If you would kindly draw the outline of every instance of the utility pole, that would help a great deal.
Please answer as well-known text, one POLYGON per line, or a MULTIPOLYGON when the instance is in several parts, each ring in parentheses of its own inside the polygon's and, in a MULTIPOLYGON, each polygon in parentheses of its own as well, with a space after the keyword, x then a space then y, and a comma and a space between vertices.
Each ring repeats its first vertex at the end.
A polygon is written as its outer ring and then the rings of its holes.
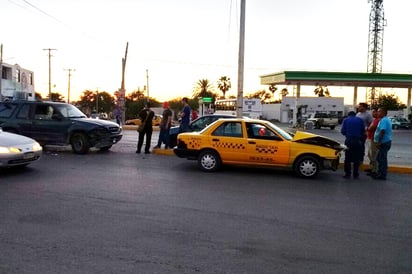
POLYGON ((148 103, 150 99, 149 94, 149 78, 148 69, 146 69, 146 78, 147 84, 146 82, 147 95, 148 99, 147 97, 147 101, 148 103))
POLYGON ((121 123, 124 124, 125 120, 125 79, 125 70, 127 57, 128 49, 128 42, 127 42, 126 46, 125 55, 123 59, 122 57, 122 77, 121 82, 120 95, 119 104, 122 111, 122 119, 121 123))
POLYGON ((244 68, 244 48, 245 42, 244 44, 245 36, 245 10, 246 0, 241 0, 240 26, 239 43, 238 67, 238 82, 237 101, 237 105, 236 116, 240 118, 241 117, 243 116, 243 90, 244 68))
POLYGON ((48 68, 49 72, 48 71, 49 75, 49 80, 48 84, 49 92, 49 100, 51 100, 51 58, 52 54, 51 56, 51 51, 56 50, 58 49, 53 49, 49 48, 47 49, 42 49, 48 51, 48 62, 49 70, 48 68))
POLYGON ((98 101, 99 101, 98 97, 99 93, 98 88, 96 88, 96 112, 99 113, 98 107, 99 109, 98 101))
POLYGON ((72 75, 71 72, 76 70, 74 69, 68 68, 70 69, 66 69, 64 70, 68 71, 68 92, 67 99, 67 103, 70 103, 70 91, 71 75, 72 75))

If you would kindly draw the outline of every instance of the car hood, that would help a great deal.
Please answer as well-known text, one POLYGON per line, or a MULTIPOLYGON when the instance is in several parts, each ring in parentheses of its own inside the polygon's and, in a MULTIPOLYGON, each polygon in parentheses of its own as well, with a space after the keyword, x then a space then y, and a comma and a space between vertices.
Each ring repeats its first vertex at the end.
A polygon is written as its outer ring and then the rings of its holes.
POLYGON ((0 131, 0 146, 10 146, 21 145, 30 144, 35 142, 35 140, 31 139, 31 138, 16 134, 2 131, 0 131))
POLYGON ((346 146, 340 143, 335 140, 322 136, 306 132, 298 131, 296 131, 292 140, 293 142, 309 144, 319 146, 325 147, 333 149, 340 151, 345 149, 347 147, 346 146))
POLYGON ((70 120, 73 120, 81 122, 85 122, 96 125, 103 126, 111 126, 109 127, 115 126, 119 127, 119 125, 117 123, 105 120, 100 119, 86 118, 73 118, 70 120))

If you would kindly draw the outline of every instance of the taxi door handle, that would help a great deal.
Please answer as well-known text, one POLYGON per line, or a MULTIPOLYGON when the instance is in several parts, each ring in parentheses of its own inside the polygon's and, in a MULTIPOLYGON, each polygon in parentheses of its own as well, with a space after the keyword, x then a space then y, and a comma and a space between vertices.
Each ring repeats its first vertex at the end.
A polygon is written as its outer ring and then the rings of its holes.
POLYGON ((247 143, 252 144, 256 144, 256 142, 254 141, 250 141, 247 143))
POLYGON ((212 139, 212 141, 218 142, 220 140, 218 139, 214 139, 216 138, 212 139))

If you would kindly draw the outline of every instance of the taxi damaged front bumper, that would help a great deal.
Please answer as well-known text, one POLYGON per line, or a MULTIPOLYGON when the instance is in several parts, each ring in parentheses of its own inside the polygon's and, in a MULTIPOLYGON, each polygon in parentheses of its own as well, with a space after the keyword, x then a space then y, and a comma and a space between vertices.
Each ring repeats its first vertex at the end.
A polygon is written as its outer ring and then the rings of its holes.
POLYGON ((323 168, 326 169, 330 169, 334 171, 336 171, 338 169, 340 160, 340 157, 336 157, 338 158, 330 159, 323 159, 323 168))

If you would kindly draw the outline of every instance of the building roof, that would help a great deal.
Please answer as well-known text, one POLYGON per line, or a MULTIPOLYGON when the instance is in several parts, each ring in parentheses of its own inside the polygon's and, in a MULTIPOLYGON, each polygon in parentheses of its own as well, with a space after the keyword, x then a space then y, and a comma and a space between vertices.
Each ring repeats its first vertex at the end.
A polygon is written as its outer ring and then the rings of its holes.
POLYGON ((343 72, 327 72, 305 71, 285 71, 281 72, 270 74, 260 76, 262 85, 273 85, 271 84, 280 85, 298 85, 296 84, 315 86, 321 85, 322 86, 347 86, 370 87, 410 88, 412 88, 412 74, 400 74, 378 73, 343 72))

